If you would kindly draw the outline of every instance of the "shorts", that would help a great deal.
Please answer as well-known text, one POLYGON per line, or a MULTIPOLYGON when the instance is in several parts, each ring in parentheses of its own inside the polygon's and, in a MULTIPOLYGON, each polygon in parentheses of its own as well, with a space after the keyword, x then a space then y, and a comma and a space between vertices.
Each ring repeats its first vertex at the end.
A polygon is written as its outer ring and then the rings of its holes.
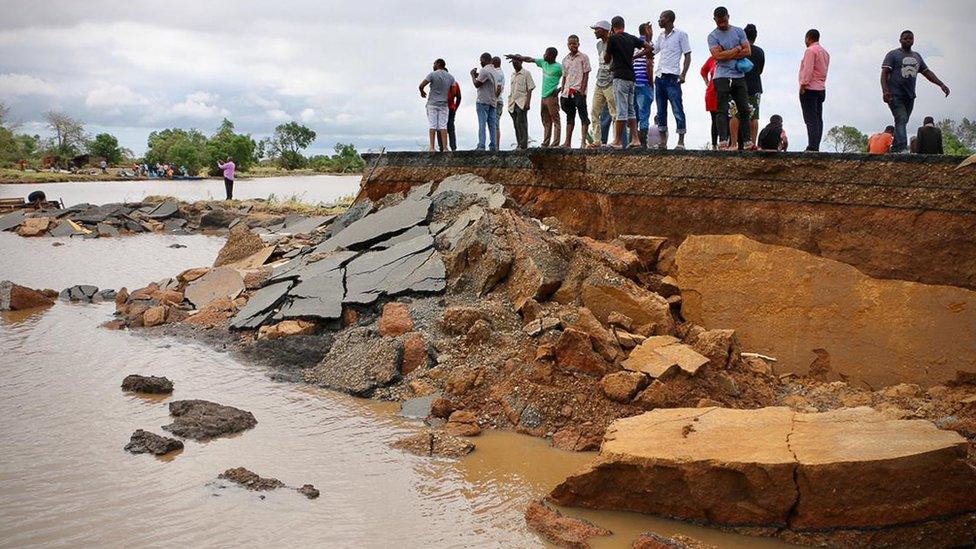
POLYGON ((751 119, 754 120, 760 120, 760 110, 761 94, 749 95, 749 102, 752 108, 751 119))
POLYGON ((613 88, 615 100, 617 107, 617 121, 623 121, 636 120, 635 95, 635 82, 616 78, 613 81, 613 88))
MULTIPOLYGON (((734 100, 729 100, 729 118, 734 119, 738 117, 738 108, 734 100)), ((752 96, 749 100, 750 118, 758 120, 758 113, 757 115, 758 108, 752 102, 752 96)))
POLYGON ((446 130, 449 116, 449 109, 447 105, 440 106, 432 105, 427 105, 427 112, 429 123, 429 128, 435 130, 446 130))
POLYGON ((586 96, 578 93, 571 97, 560 97, 560 106, 562 110, 566 115, 567 124, 573 124, 577 113, 578 113, 581 125, 590 125, 589 117, 587 111, 586 96))

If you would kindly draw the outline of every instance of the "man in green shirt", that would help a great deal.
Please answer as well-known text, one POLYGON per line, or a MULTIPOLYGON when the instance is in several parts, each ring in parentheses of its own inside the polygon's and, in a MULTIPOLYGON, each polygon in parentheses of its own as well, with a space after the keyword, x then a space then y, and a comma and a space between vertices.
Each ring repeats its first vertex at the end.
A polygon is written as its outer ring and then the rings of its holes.
POLYGON ((540 59, 514 54, 507 55, 507 59, 518 59, 526 63, 533 63, 542 68, 543 74, 541 112, 541 116, 544 129, 544 139, 540 147, 559 147, 561 140, 561 120, 559 108, 559 91, 562 74, 562 66, 555 61, 559 53, 555 47, 548 47, 545 52, 544 57, 540 59))

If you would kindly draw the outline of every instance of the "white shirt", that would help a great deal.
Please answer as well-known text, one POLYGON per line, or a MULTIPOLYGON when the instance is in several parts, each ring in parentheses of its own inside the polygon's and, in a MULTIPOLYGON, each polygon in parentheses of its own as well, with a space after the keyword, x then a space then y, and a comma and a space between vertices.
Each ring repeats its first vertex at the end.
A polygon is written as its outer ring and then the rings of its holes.
POLYGON ((677 75, 681 75, 681 60, 684 55, 691 52, 690 44, 688 34, 680 29, 674 28, 670 34, 662 33, 658 34, 654 46, 654 52, 656 56, 656 68, 655 75, 670 74, 677 75))
POLYGON ((505 76, 503 70, 500 68, 496 68, 492 66, 496 73, 496 84, 500 87, 499 100, 500 102, 503 94, 505 87, 505 76))

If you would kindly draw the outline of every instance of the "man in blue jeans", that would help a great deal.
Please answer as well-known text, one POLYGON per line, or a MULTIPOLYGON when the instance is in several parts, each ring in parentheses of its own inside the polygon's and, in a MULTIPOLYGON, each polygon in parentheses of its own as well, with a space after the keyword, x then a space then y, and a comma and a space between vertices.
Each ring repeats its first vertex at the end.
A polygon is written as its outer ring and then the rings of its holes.
POLYGON ((478 90, 476 108, 478 119, 478 133, 479 141, 476 150, 485 150, 486 128, 488 133, 490 143, 489 147, 491 151, 498 151, 497 136, 497 103, 500 92, 495 69, 491 66, 492 58, 491 53, 483 53, 480 57, 481 70, 472 69, 470 74, 474 85, 478 90))
MULTIPOLYGON (((650 113, 654 97, 653 83, 650 77, 653 72, 653 55, 647 54, 634 57, 633 65, 635 76, 635 98, 640 142, 642 147, 647 147, 650 113)), ((642 23, 639 27, 638 37, 643 40, 645 44, 653 44, 653 27, 648 23, 642 23)))
POLYGON ((917 75, 921 74, 934 84, 940 87, 947 98, 951 91, 926 65, 920 54, 912 51, 914 36, 912 31, 906 29, 900 36, 901 47, 888 53, 883 62, 880 81, 883 94, 883 101, 887 103, 893 115, 895 124, 895 133, 891 153, 905 153, 908 147, 907 126, 913 109, 916 96, 916 87, 917 75))
POLYGON ((676 149, 681 150, 685 148, 684 140, 686 131, 686 120, 683 108, 682 90, 691 62, 691 47, 687 33, 674 27, 676 17, 674 11, 666 10, 660 14, 659 25, 664 31, 658 37, 654 45, 654 54, 658 57, 655 83, 657 107, 656 122, 660 137, 659 149, 667 149, 668 129, 667 107, 669 103, 676 122, 676 129, 678 136, 678 143, 676 149))

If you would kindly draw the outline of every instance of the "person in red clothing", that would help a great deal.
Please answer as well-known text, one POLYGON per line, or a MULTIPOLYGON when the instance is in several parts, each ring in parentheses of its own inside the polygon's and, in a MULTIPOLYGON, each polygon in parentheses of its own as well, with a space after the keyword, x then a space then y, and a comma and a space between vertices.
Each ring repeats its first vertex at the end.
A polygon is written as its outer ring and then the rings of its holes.
POLYGON ((882 132, 874 134, 868 139, 868 153, 872 155, 882 155, 887 154, 890 150, 894 141, 895 126, 889 126, 882 132))
MULTIPOLYGON (((447 131, 450 151, 457 151, 457 145, 455 127, 455 120, 456 114, 461 102, 461 89, 459 84, 456 80, 449 90, 448 95, 448 114, 447 131)), ((443 151, 445 148, 441 140, 439 131, 436 135, 439 149, 443 151)))
POLYGON ((716 66, 716 61, 714 57, 709 57, 702 67, 700 73, 706 85, 705 101, 706 111, 710 113, 711 119, 711 141, 713 150, 717 149, 718 145, 718 98, 714 83, 714 78, 716 66))

